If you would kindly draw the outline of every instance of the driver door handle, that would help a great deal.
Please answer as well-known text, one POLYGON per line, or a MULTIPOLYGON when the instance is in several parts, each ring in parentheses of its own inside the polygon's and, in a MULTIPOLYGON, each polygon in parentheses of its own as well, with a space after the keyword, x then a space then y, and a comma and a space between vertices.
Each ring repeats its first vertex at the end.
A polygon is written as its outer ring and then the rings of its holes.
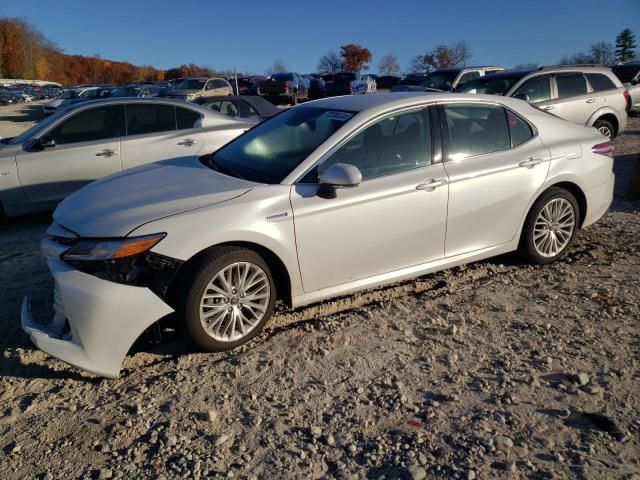
POLYGON ((177 143, 177 145, 184 146, 192 146, 198 143, 197 142, 197 141, 187 138, 177 143))
POLYGON ((106 157, 110 157, 117 154, 118 152, 114 150, 109 149, 105 149, 101 151, 96 153, 95 156, 106 157))
POLYGON ((432 179, 427 179, 422 183, 416 186, 416 190, 423 190, 429 192, 433 191, 437 188, 443 186, 447 184, 447 180, 443 179, 436 179, 430 178, 432 179))
POLYGON ((586 103, 591 104, 591 103, 595 103, 596 101, 596 99, 595 98, 591 98, 591 99, 586 100, 586 103))
POLYGON ((520 167, 531 168, 543 162, 543 159, 530 157, 529 159, 521 162, 519 164, 520 167))
POLYGON ((552 110, 556 107, 552 106, 543 106, 539 108, 543 109, 541 110, 550 111, 552 110))

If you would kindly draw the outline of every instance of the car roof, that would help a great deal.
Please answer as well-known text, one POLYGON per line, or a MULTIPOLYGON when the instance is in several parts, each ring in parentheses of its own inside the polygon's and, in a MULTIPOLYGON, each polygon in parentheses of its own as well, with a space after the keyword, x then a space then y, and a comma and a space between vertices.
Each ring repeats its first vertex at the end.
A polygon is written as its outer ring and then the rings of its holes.
POLYGON ((482 77, 475 78, 471 81, 476 81, 485 79, 506 78, 522 78, 537 70, 512 70, 510 71, 503 71, 495 73, 488 74, 482 77))
POLYGON ((458 93, 440 92, 391 92, 387 93, 378 93, 374 95, 349 95, 325 98, 304 103, 297 108, 310 107, 361 112, 368 110, 386 110, 396 108, 408 107, 425 102, 450 101, 466 100, 475 102, 479 101, 493 103, 499 103, 516 108, 526 102, 516 99, 491 95, 458 93))

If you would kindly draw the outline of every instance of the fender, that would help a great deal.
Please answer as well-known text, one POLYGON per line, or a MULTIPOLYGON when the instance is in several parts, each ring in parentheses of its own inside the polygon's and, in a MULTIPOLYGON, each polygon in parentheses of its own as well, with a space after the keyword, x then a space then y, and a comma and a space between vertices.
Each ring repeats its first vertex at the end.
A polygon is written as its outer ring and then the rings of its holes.
POLYGON ((10 217, 18 215, 28 210, 29 202, 22 189, 18 175, 15 150, 21 146, 15 145, 11 145, 0 151, 0 202, 4 210, 5 216, 10 217))

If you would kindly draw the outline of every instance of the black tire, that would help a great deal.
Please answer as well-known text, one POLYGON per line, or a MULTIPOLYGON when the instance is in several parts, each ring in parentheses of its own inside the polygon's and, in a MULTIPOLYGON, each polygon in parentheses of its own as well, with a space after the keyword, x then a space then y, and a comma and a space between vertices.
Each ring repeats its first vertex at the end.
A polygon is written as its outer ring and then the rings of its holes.
POLYGON ((615 136, 615 132, 613 124, 610 121, 602 119, 598 119, 593 126, 600 131, 603 135, 608 136, 612 141, 615 136))
POLYGON ((576 233, 579 227, 580 211, 578 203, 573 194, 566 190, 558 187, 551 187, 540 195, 531 208, 526 218, 521 236, 519 248, 519 252, 522 257, 530 263, 539 264, 549 264, 562 257, 571 246, 575 238, 576 233), (556 254, 552 256, 546 256, 541 254, 536 247, 534 243, 534 230, 537 219, 545 206, 555 199, 564 199, 568 201, 573 208, 575 224, 569 240, 565 246, 556 254))
POLYGON ((195 266, 188 276, 191 280, 186 294, 180 306, 180 313, 184 321, 187 333, 194 343, 205 351, 216 352, 227 351, 247 342, 259 334, 271 316, 276 300, 276 290, 272 275, 267 264, 262 257, 252 250, 244 248, 231 246, 215 248, 195 266), (220 341, 207 334, 200 320, 200 304, 206 287, 216 274, 228 266, 238 262, 249 262, 261 268, 267 276, 270 288, 268 304, 264 315, 257 325, 244 336, 235 341, 220 341))

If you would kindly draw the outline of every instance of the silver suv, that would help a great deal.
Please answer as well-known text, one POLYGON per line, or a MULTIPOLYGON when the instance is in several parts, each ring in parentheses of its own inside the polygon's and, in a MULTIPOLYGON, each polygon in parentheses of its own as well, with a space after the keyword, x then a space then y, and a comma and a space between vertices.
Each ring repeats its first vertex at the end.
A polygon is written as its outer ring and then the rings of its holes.
POLYGON ((589 65, 572 65, 566 66, 542 67, 533 71, 511 71, 488 75, 466 83, 455 91, 461 92, 505 95, 522 99, 543 110, 575 123, 595 127, 604 135, 613 138, 623 132, 626 126, 629 93, 609 68, 589 65))

